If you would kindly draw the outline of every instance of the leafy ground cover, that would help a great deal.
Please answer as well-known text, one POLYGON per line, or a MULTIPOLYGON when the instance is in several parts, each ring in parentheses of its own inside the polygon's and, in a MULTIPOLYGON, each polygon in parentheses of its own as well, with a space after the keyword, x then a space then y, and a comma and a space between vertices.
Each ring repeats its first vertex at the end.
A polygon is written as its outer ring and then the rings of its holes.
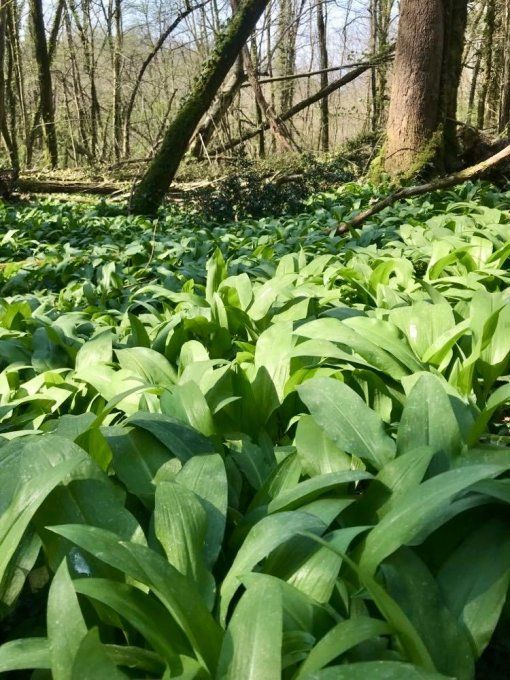
POLYGON ((167 212, 154 221, 126 217, 118 207, 46 203, 1 208, 0 275, 0 490, 0 671, 60 679, 98 677, 213 678, 235 680, 474 678, 478 659, 496 649, 506 654, 509 613, 505 603, 510 577, 509 487, 510 309, 509 298, 510 192, 473 184, 388 209, 365 226, 357 239, 334 236, 334 223, 370 199, 373 190, 353 184, 314 198, 303 215, 215 225, 191 213, 167 212))

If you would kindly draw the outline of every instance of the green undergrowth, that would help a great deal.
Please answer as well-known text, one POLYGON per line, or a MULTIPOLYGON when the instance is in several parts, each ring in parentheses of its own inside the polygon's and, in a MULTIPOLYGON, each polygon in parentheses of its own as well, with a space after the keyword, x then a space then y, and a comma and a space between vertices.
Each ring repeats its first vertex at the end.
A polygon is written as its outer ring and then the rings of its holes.
POLYGON ((349 184, 308 199, 303 213, 224 223, 189 210, 168 209, 155 220, 126 216, 121 208, 102 203, 93 206, 51 203, 0 207, 0 640, 0 671, 19 677, 80 679, 89 677, 254 680, 357 680, 470 679, 508 655, 510 556, 509 358, 510 354, 510 192, 478 183, 394 205, 366 223, 357 238, 335 235, 335 226, 376 198, 373 187, 349 184))

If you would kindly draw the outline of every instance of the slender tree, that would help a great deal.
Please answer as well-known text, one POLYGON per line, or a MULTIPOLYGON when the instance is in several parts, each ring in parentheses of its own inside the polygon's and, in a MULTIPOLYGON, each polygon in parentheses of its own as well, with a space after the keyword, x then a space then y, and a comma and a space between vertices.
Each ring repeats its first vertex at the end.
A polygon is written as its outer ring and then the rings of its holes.
POLYGON ((147 214, 154 213, 162 201, 176 173, 193 135, 201 119, 212 103, 220 87, 262 14, 268 0, 243 0, 225 28, 218 36, 215 47, 209 59, 204 66, 187 97, 183 100, 167 130, 160 148, 134 192, 130 204, 131 211, 138 214, 147 214))
MULTIPOLYGON (((328 82, 328 55, 327 42, 326 19, 326 10, 323 0, 317 0, 317 33, 319 46, 320 68, 322 72, 320 76, 320 83, 321 89, 327 88, 328 82)), ((329 150, 329 107, 328 98, 326 95, 320 102, 320 146, 321 150, 327 153, 329 150)))
POLYGON ((52 78, 50 66, 51 62, 48 50, 44 20, 42 0, 30 0, 30 11, 36 60, 38 72, 39 86, 40 106, 49 158, 52 167, 56 167, 58 163, 58 151, 56 130, 52 78))

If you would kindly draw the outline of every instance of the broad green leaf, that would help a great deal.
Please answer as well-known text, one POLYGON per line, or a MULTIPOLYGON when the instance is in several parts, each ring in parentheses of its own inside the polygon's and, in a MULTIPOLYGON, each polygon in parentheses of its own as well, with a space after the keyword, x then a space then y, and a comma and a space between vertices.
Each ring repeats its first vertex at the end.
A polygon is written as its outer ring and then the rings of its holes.
POLYGON ((186 462, 175 478, 177 482, 195 493, 202 504, 206 514, 206 526, 204 552, 207 566, 211 569, 219 555, 225 531, 228 502, 228 482, 224 463, 219 454, 195 456, 186 462))
POLYGON ((403 610, 388 593, 362 566, 357 564, 333 545, 316 536, 310 535, 312 539, 340 556, 358 576, 361 583, 367 591, 382 615, 398 636, 408 659, 412 662, 428 670, 435 671, 435 667, 432 659, 418 632, 403 610))
POLYGON ((205 601, 212 607, 214 599, 214 581, 211 574, 206 570, 204 556, 204 545, 207 526, 207 514, 199 498, 194 492, 175 482, 166 481, 158 484, 156 489, 154 519, 155 534, 162 546, 169 562, 184 575, 196 584, 205 601))
POLYGON ((222 622, 225 622, 230 603, 240 584, 239 578, 250 572, 253 568, 273 550, 291 538, 302 532, 323 533, 325 526, 321 521, 311 515, 295 511, 293 512, 282 512, 262 519, 251 529, 239 550, 230 569, 224 578, 221 588, 220 616, 222 622))
POLYGON ((108 330, 99 333, 89 340, 84 343, 78 351, 76 356, 75 365, 77 370, 90 366, 100 364, 108 364, 112 362, 112 346, 113 334, 108 330))
POLYGON ((385 433, 382 421, 364 402, 361 397, 345 384, 331 378, 317 378, 306 382, 298 387, 299 396, 308 408, 315 421, 324 429, 325 433, 340 449, 366 460, 379 469, 394 456, 395 448, 393 440, 385 433))
POLYGON ((407 663, 403 663, 394 661, 373 661, 369 662, 361 662, 339 666, 335 666, 316 672, 302 676, 302 680, 366 680, 370 677, 370 680, 448 680, 446 676, 420 668, 407 663))
POLYGON ((411 549, 401 549, 382 565, 382 570, 388 592, 400 606, 418 631, 432 658, 437 669, 446 675, 463 680, 468 680, 474 676, 474 661, 470 643, 464 629, 457 621, 446 605, 437 583, 425 564, 411 549))
POLYGON ((281 680, 282 632, 283 615, 281 594, 277 586, 269 581, 256 588, 248 588, 237 605, 225 634, 219 663, 218 676, 227 680, 281 680))
POLYGON ((290 510, 298 508, 304 504, 309 502, 322 495, 343 489, 343 494, 347 496, 348 485, 364 480, 371 479, 372 475, 370 473, 356 470, 344 470, 339 472, 333 472, 326 474, 316 476, 311 479, 301 482, 292 488, 279 494, 269 503, 268 508, 269 513, 279 512, 283 510, 290 510))
POLYGON ((461 492, 483 479, 489 479, 502 473, 505 468, 495 465, 481 464, 454 469, 436 476, 424 482, 419 486, 399 496, 398 502, 394 503, 389 511, 368 535, 362 553, 360 565, 370 574, 374 572, 381 561, 404 545, 408 545, 418 534, 425 537, 428 526, 436 527, 435 520, 446 512, 451 501, 461 492))
POLYGON ((105 647, 101 644, 97 628, 92 628, 84 638, 77 652, 71 671, 70 676, 73 680, 98 680, 98 678, 107 678, 111 680, 122 680, 130 677, 121 671, 117 667, 108 654, 105 647))
POLYGON ((398 427, 397 446, 400 454, 422 446, 430 446, 435 453, 440 452, 452 457, 460 453, 462 442, 459 426, 447 394, 439 378, 431 374, 423 374, 414 385, 406 400, 401 420, 398 427))
POLYGON ((280 401, 283 400, 284 388, 290 373, 290 360, 292 348, 295 340, 292 334, 292 324, 289 322, 282 321, 274 324, 262 333, 258 338, 255 350, 254 364, 256 369, 264 367, 272 381, 280 401))
MULTIPOLYGON (((318 546, 304 562, 295 568, 290 564, 290 575, 285 579, 289 583, 318 602, 324 604, 329 603, 342 563, 342 558, 335 552, 326 547, 318 546)), ((346 552, 353 540, 370 527, 348 527, 330 532, 324 536, 323 540, 341 552, 346 552)))
POLYGON ((17 549, 28 526, 34 515, 51 491, 59 484, 76 468, 79 461, 69 460, 61 463, 55 467, 47 470, 21 487, 19 492, 15 495, 11 503, 4 511, 0 519, 0 580, 3 578, 10 561, 17 549))
POLYGON ((5 673, 10 671, 34 669, 47 669, 51 668, 49 641, 45 638, 25 638, 6 642, 0 646, 0 672, 5 673))
POLYGON ((182 632, 163 605, 155 598, 130 585, 105 579, 87 578, 80 578, 73 583, 76 591, 111 608, 130 623, 135 629, 139 631, 154 650, 172 666, 177 665, 177 654, 189 654, 191 650, 184 637, 182 632))
POLYGON ((351 469, 352 460, 350 456, 337 447, 334 443, 326 434, 323 428, 319 426, 311 416, 305 415, 299 419, 294 444, 296 448, 304 469, 310 477, 321 474, 351 469))
POLYGON ((64 558, 51 583, 48 597, 47 614, 47 627, 50 652, 52 676, 56 680, 69 680, 72 676, 71 671, 75 657, 83 639, 88 632, 68 570, 66 561, 64 558))
POLYGON ((187 636, 195 652, 204 662, 207 668, 214 669, 218 659, 221 636, 221 629, 213 619, 192 582, 184 576, 161 556, 147 547, 130 542, 119 540, 118 536, 102 529, 77 525, 67 525, 56 527, 52 527, 52 531, 61 535, 101 560, 117 569, 121 569, 130 577, 148 586, 163 603, 187 636))
POLYGON ((161 386, 171 386, 176 382, 177 378, 174 370, 168 360, 162 355, 154 350, 144 347, 133 347, 115 351, 121 368, 151 384, 161 386))
POLYGON ((389 635, 393 634, 393 629, 384 621, 363 616, 342 621, 330 630, 313 648, 297 674, 297 680, 302 678, 309 677, 309 674, 318 671, 327 665, 350 649, 370 638, 383 635, 389 635))
POLYGON ((450 555, 438 573, 438 582, 446 602, 452 612, 470 633, 476 655, 480 655, 488 644, 498 621, 506 596, 510 580, 510 539, 507 524, 497 519, 484 523, 470 534, 450 555))
POLYGON ((173 454, 183 463, 195 455, 214 452, 214 445, 208 439, 195 430, 172 417, 156 413, 148 413, 140 411, 126 420, 125 424, 144 429, 157 438, 173 454))

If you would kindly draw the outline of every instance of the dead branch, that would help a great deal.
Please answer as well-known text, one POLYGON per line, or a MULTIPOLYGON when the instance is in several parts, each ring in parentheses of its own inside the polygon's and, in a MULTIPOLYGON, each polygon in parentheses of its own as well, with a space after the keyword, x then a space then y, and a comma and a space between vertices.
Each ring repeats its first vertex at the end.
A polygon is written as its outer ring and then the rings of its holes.
POLYGON ((369 218, 380 212, 387 207, 402 199, 410 198, 450 187, 468 180, 478 178, 483 174, 499 165, 504 161, 510 158, 510 143, 500 151, 487 159, 479 163, 447 176, 432 181, 427 183, 410 187, 405 187, 391 194, 355 216, 347 222, 340 223, 336 231, 337 234, 343 234, 358 227, 369 218))

